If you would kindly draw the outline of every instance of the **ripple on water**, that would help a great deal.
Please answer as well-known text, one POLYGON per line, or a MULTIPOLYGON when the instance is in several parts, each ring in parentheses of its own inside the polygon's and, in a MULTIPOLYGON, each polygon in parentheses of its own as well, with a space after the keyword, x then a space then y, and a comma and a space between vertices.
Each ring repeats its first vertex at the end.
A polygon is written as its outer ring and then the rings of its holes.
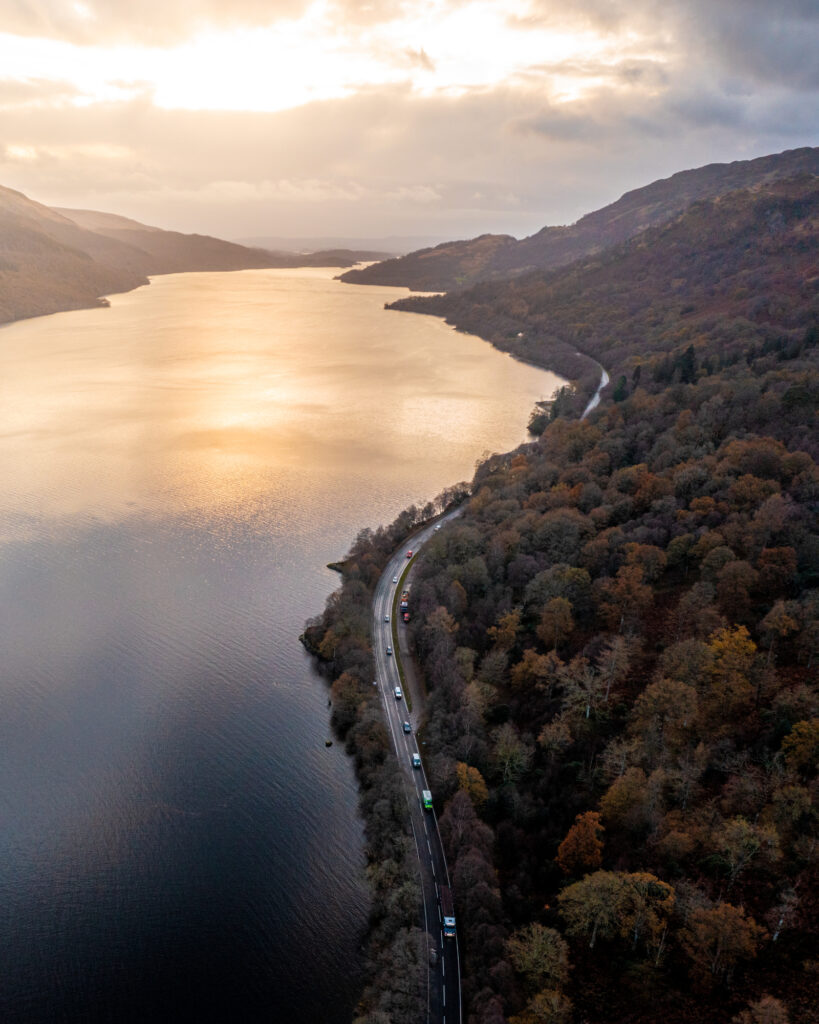
POLYGON ((159 277, 146 289, 112 298, 111 309, 70 313, 4 328, 0 359, 0 641, 4 667, 0 684, 0 942, 4 951, 0 998, 3 1020, 89 1022, 227 1020, 335 1023, 350 1020, 360 967, 360 942, 367 914, 362 835, 352 768, 340 744, 327 749, 327 690, 296 639, 306 618, 317 612, 339 579, 324 566, 344 552, 360 528, 390 521, 402 508, 468 476, 484 450, 505 450, 521 440, 530 406, 560 382, 430 318, 384 312, 383 303, 402 291, 343 287, 324 270, 159 277))

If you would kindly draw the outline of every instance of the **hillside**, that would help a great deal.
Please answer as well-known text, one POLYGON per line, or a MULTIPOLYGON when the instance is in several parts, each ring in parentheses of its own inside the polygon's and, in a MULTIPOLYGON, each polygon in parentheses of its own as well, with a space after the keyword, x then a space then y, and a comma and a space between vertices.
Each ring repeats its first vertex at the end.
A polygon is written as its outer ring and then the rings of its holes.
POLYGON ((99 296, 131 289, 145 283, 150 264, 146 254, 122 242, 85 230, 67 218, 10 189, 0 188, 0 323, 65 310, 99 305, 99 296))
POLYGON ((816 310, 819 275, 819 176, 804 176, 697 202, 669 223, 650 229, 631 240, 557 270, 477 285, 466 291, 428 297, 408 297, 395 302, 392 308, 436 314, 462 329, 476 333, 520 357, 578 376, 578 350, 607 366, 614 390, 623 375, 629 384, 639 364, 641 386, 649 386, 654 377, 665 380, 690 344, 697 358, 715 330, 719 333, 722 359, 733 353, 738 344, 783 345, 816 310))
POLYGON ((49 208, 16 191, 0 186, 0 323, 72 309, 103 305, 102 296, 127 291, 149 282, 148 276, 179 272, 298 267, 348 267, 357 262, 381 258, 382 253, 335 250, 305 254, 277 253, 247 247, 208 236, 167 231, 116 215, 94 211, 49 208))
MULTIPOLYGON (((469 293, 399 303, 441 313, 542 361, 578 343, 613 371, 613 388, 587 420, 578 420, 566 395, 536 417, 537 439, 480 464, 459 518, 445 526, 419 553, 411 595, 410 637, 429 693, 428 714, 419 739, 447 854, 458 924, 466 1021, 482 1024, 819 1024, 819 465, 819 178, 806 176, 700 201, 669 223, 565 269, 477 287, 469 293)), ((383 967, 397 961, 417 908, 402 896, 398 855, 378 835, 401 816, 384 773, 389 748, 374 697, 366 596, 391 550, 430 510, 409 509, 388 529, 361 532, 343 565, 343 586, 306 630, 306 642, 333 674, 333 712, 355 754, 368 830, 374 897, 370 977, 358 1021, 373 1024, 389 1014, 398 982, 383 967)))
POLYGON ((555 268, 623 241, 650 227, 671 219, 697 200, 713 198, 734 190, 768 184, 773 181, 805 173, 819 174, 819 148, 808 147, 746 161, 711 165, 681 172, 625 194, 617 202, 585 216, 572 226, 545 228, 520 242, 508 235, 484 235, 472 240, 451 242, 416 252, 363 269, 347 271, 340 279, 350 283, 406 286, 418 291, 446 291, 467 287, 479 281, 525 273, 530 270, 555 268))
POLYGON ((60 208, 55 211, 84 229, 145 254, 148 275, 196 271, 225 271, 269 267, 294 264, 277 262, 275 255, 263 249, 253 249, 210 236, 167 231, 115 215, 95 211, 64 209, 60 208))

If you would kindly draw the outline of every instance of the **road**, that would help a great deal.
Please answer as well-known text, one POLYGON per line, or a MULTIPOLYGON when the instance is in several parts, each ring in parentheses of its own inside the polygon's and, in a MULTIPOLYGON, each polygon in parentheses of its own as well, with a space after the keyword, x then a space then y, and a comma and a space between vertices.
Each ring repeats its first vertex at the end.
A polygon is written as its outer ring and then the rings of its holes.
POLYGON ((581 419, 586 418, 590 412, 594 410, 599 404, 602 390, 607 386, 610 380, 609 376, 606 370, 601 365, 601 378, 600 383, 593 397, 591 398, 582 414, 581 419))
MULTIPOLYGON (((376 586, 373 601, 373 645, 377 680, 388 726, 400 766, 405 776, 408 803, 418 859, 423 898, 423 926, 432 938, 430 944, 436 955, 427 964, 427 1024, 461 1024, 460 968, 457 938, 444 939, 438 886, 449 884, 446 862, 434 810, 423 810, 422 791, 429 788, 424 768, 413 768, 412 755, 420 753, 416 739, 416 729, 420 723, 423 709, 421 693, 412 693, 413 711, 409 712, 405 697, 395 698, 395 688, 401 685, 396 659, 397 653, 387 655, 387 646, 393 647, 392 628, 393 600, 398 584, 392 581, 400 578, 407 564, 406 552, 409 548, 415 553, 435 532, 434 524, 414 535, 402 550, 393 555, 376 586), (412 732, 405 733, 403 722, 409 722, 412 732)), ((439 519, 440 525, 459 514, 458 509, 439 519)), ((457 921, 458 908, 456 899, 455 912, 457 921)))

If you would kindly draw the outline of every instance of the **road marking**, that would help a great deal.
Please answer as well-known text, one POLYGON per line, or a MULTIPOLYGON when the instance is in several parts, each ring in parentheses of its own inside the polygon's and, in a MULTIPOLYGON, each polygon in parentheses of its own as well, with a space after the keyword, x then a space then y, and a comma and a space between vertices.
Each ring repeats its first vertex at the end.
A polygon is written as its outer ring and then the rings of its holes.
POLYGON ((445 961, 442 957, 442 976, 446 977, 445 976, 445 961))
MULTIPOLYGON (((419 790, 427 786, 425 771, 412 771, 407 755, 412 740, 403 733, 403 709, 394 699, 394 687, 401 684, 397 666, 398 647, 395 659, 386 655, 386 645, 392 643, 392 622, 387 629, 382 617, 389 612, 391 616, 396 585, 389 583, 387 573, 400 577, 405 563, 404 558, 397 555, 376 588, 372 607, 378 611, 374 632, 374 656, 378 687, 396 755, 401 759, 398 737, 404 739, 403 775, 413 779, 417 796, 419 790)), ((428 814, 419 799, 419 819, 423 825, 429 853, 429 865, 433 878, 434 897, 439 901, 440 893, 427 823, 428 814)), ((425 887, 422 859, 410 801, 410 787, 404 790, 418 860, 422 894, 425 887)), ((448 879, 446 862, 437 825, 437 818, 433 810, 432 817, 437 843, 442 852, 445 875, 448 879)), ((416 551, 433 535, 434 527, 429 527, 417 538, 416 551)), ((430 970, 427 962, 427 1024, 430 1020, 430 970)), ((427 898, 423 895, 424 929, 428 930, 427 898)), ((460 513, 459 509, 443 517, 444 522, 453 519, 460 513)), ((442 955, 444 951, 444 933, 438 931, 442 955)), ((444 986, 442 1004, 446 1007, 446 991, 444 986)), ((455 949, 459 964, 459 952, 456 938, 455 949)), ((442 912, 440 905, 438 909, 440 924, 442 912)), ((446 1024, 445 1008, 441 1020, 446 1024)), ((446 974, 442 960, 442 977, 446 974)), ((458 1024, 463 1024, 461 1013, 458 1024)))

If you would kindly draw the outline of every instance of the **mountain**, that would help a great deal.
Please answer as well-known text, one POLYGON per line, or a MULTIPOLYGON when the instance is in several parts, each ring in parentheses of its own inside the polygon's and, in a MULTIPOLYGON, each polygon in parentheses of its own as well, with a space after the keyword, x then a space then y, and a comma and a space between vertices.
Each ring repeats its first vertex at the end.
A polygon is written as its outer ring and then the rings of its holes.
POLYGON ((20 192, 0 186, 0 323, 72 309, 87 308, 104 304, 102 296, 127 291, 148 283, 148 276, 181 272, 312 266, 345 268, 361 261, 381 258, 383 253, 339 249, 305 254, 277 253, 261 248, 251 248, 209 236, 168 231, 111 213, 48 207, 33 201, 20 192))
POLYGON ((70 219, 82 227, 116 241, 138 248, 150 256, 150 273, 155 274, 191 271, 218 271, 259 268, 282 268, 306 266, 323 267, 348 267, 359 262, 383 259, 386 254, 381 251, 355 251, 346 247, 328 248, 306 252, 276 251, 265 245, 248 246, 198 234, 189 235, 148 226, 121 216, 95 211, 56 208, 56 212, 70 219))
MULTIPOLYGON (((819 280, 819 175, 807 174, 693 203, 684 213, 625 242, 561 268, 477 284, 468 290, 435 296, 410 296, 392 304, 391 308, 441 315, 459 328, 479 334, 506 351, 574 377, 583 376, 583 356, 599 361, 610 371, 613 388, 621 375, 631 378, 637 366, 663 375, 662 360, 668 360, 669 377, 689 345, 695 357, 701 340, 718 321, 723 355, 729 355, 737 345, 782 348, 817 315, 817 284, 819 280)), ((591 377, 600 375, 593 363, 591 377)))
POLYGON ((381 260, 438 244, 447 239, 440 235, 434 236, 424 235, 402 236, 395 235, 370 237, 321 235, 317 236, 260 236, 237 238, 236 241, 243 245, 279 252, 300 253, 322 251, 347 250, 373 252, 378 253, 381 260))
POLYGON ((558 267, 626 240, 649 227, 666 222, 700 199, 711 199, 738 189, 760 186, 798 174, 819 174, 819 148, 803 148, 746 161, 711 165, 678 173, 626 194, 609 206, 585 216, 573 225, 564 227, 545 227, 535 234, 519 241, 508 235, 484 235, 470 240, 449 242, 366 268, 350 270, 340 277, 348 283, 401 286, 423 291, 446 291, 467 287, 479 281, 522 274, 532 270, 558 267))
POLYGON ((149 267, 148 255, 123 242, 86 230, 61 214, 33 201, 16 191, 0 187, 0 323, 68 309, 84 308, 100 304, 100 296, 132 289, 145 283, 149 267))
POLYGON ((268 267, 277 265, 270 253, 262 249, 253 249, 209 236, 162 230, 116 215, 85 210, 55 209, 56 213, 70 220, 82 229, 142 252, 146 260, 146 273, 155 274, 196 271, 222 271, 268 267))

